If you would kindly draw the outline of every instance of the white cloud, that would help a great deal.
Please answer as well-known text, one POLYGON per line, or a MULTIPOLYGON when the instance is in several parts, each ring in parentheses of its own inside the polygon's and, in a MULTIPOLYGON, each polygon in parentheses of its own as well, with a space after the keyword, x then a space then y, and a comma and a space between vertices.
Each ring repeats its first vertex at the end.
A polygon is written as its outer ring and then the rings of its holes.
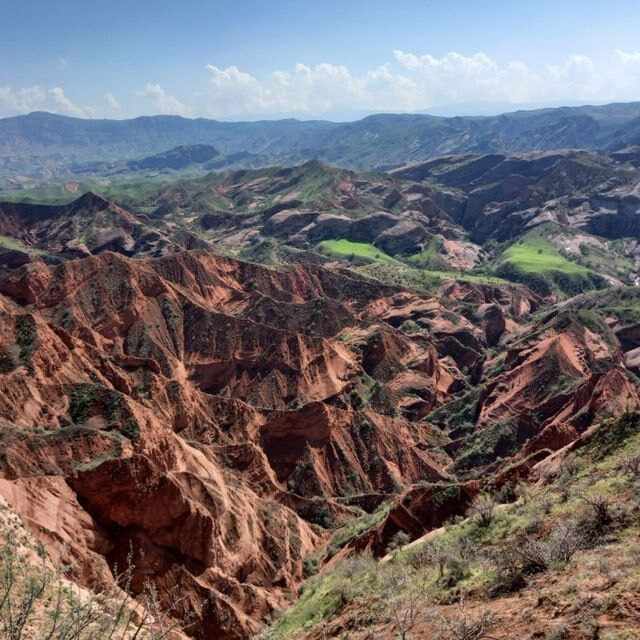
POLYGON ((0 114, 11 115, 30 112, 43 107, 47 99, 47 92, 38 86, 16 89, 6 86, 0 88, 0 114))
POLYGON ((91 117, 95 114, 92 108, 78 105, 67 97, 62 87, 55 87, 48 89, 37 86, 19 88, 15 89, 9 86, 0 87, 0 116, 7 116, 21 114, 39 110, 81 117, 91 117))
POLYGON ((80 117, 92 117, 94 113, 93 109, 89 107, 82 107, 77 105, 65 95, 63 88, 59 87, 54 87, 48 91, 57 112, 80 117))
POLYGON ((199 115, 220 118, 278 117, 286 114, 310 118, 355 113, 388 111, 395 112, 427 111, 434 108, 459 104, 480 106, 484 103, 498 104, 503 108, 533 103, 548 104, 636 100, 640 98, 640 51, 617 50, 597 58, 576 53, 546 65, 533 65, 517 59, 497 60, 483 52, 468 54, 453 51, 440 56, 397 49, 386 64, 356 72, 343 64, 324 63, 313 65, 298 63, 287 69, 277 69, 261 77, 234 65, 227 66, 205 65, 204 87, 194 87, 192 97, 186 101, 168 92, 160 83, 147 83, 142 90, 132 95, 115 97, 113 93, 99 93, 96 99, 100 109, 79 105, 60 86, 0 87, 0 117, 42 109, 78 116, 92 117, 96 111, 107 116, 127 114, 135 106, 148 113, 199 115), (136 96, 146 104, 136 103, 136 96))
POLYGON ((392 74, 387 64, 369 71, 361 76, 354 76, 346 66, 324 63, 313 66, 298 63, 290 71, 279 70, 272 73, 263 81, 234 66, 222 69, 213 65, 207 65, 210 83, 206 101, 201 107, 207 114, 216 117, 265 115, 283 113, 309 115, 326 113, 336 109, 368 109, 375 103, 377 109, 409 109, 414 107, 415 88, 411 80, 399 74, 392 74))
POLYGON ((138 94, 151 100, 153 106, 157 113, 168 115, 178 115, 187 116, 191 114, 191 108, 183 103, 175 97, 167 93, 159 84, 147 83, 144 89, 138 94))
POLYGON ((107 91, 104 96, 105 101, 109 110, 115 113, 121 112, 122 108, 119 102, 113 94, 107 91))
POLYGON ((482 52, 466 55, 453 51, 442 56, 395 50, 392 62, 356 75, 346 66, 326 63, 313 66, 298 63, 289 70, 277 70, 261 79, 235 66, 221 68, 211 64, 206 66, 209 76, 209 92, 197 112, 216 117, 266 116, 287 113, 305 116, 352 111, 416 111, 444 105, 488 102, 517 104, 530 103, 551 103, 584 101, 631 100, 640 97, 640 52, 615 51, 605 59, 595 60, 585 55, 573 54, 553 64, 533 67, 518 59, 501 62, 482 52))
POLYGON ((623 64, 640 65, 640 52, 626 52, 619 49, 615 52, 618 58, 623 64))

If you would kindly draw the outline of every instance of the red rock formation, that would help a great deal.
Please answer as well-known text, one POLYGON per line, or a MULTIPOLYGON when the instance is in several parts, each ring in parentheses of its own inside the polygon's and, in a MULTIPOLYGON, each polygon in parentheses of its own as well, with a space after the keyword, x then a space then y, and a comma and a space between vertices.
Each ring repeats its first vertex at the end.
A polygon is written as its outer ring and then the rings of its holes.
POLYGON ((425 424, 412 426, 396 414, 395 401, 407 407, 406 394, 420 384, 427 407, 434 407, 448 373, 428 338, 416 342, 384 322, 373 323, 366 310, 390 294, 387 288, 318 269, 298 267, 279 272, 201 253, 185 253, 157 260, 133 260, 111 253, 51 266, 35 261, 0 280, 1 427, 0 492, 58 558, 71 564, 73 577, 89 587, 110 582, 114 565, 121 566, 132 548, 135 562, 134 590, 149 578, 162 593, 177 584, 185 595, 184 607, 196 620, 189 632, 201 638, 244 638, 257 629, 262 619, 290 599, 302 577, 302 559, 322 542, 329 519, 345 519, 352 509, 336 502, 337 497, 368 493, 393 494, 422 479, 446 479, 441 463, 427 452, 432 430, 425 424))
POLYGON ((577 440, 594 422, 640 404, 638 390, 614 338, 586 327, 560 308, 530 324, 527 314, 540 302, 525 289, 448 284, 436 300, 338 272, 300 265, 279 271, 195 251, 153 259, 132 259, 110 252, 49 266, 37 259, 0 278, 0 493, 60 562, 70 565, 73 578, 88 587, 109 583, 132 549, 135 563, 134 592, 150 579, 164 598, 175 585, 185 594, 184 609, 195 621, 187 632, 201 639, 247 639, 270 613, 291 601, 303 577, 303 559, 327 541, 330 528, 388 499, 393 501, 384 523, 352 541, 352 549, 368 548, 381 556, 399 530, 417 538, 465 509, 481 487, 478 481, 460 481, 469 473, 498 485, 534 473, 549 455, 577 440), (489 344, 505 350, 487 360, 489 344))

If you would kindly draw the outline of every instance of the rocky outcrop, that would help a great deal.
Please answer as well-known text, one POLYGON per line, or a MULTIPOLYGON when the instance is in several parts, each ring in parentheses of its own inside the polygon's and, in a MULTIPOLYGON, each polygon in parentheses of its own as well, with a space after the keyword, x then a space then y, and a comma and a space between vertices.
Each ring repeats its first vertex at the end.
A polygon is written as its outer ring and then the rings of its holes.
MULTIPOLYGON (((171 237, 161 229, 153 228, 144 217, 136 215, 96 194, 88 192, 66 205, 40 205, 16 203, 0 203, 0 234, 10 236, 37 253, 55 254, 67 258, 81 257, 112 250, 125 255, 159 255, 182 249, 194 247, 195 238, 187 233, 171 233, 171 237)), ((201 248, 206 245, 201 241, 201 248)))
POLYGON ((434 484, 425 482, 412 488, 400 496, 392 506, 388 514, 380 525, 358 537, 351 544, 352 548, 360 552, 369 551, 376 557, 382 557, 387 553, 394 538, 400 532, 408 536, 410 540, 414 540, 429 532, 442 526, 446 521, 455 516, 465 515, 473 499, 481 491, 479 482, 457 483, 438 483, 434 484))
POLYGON ((391 173, 396 178, 440 186, 463 193, 463 202, 459 204, 439 196, 440 206, 470 233, 473 241, 481 244, 490 239, 505 241, 513 239, 534 225, 549 221, 611 238, 637 235, 637 171, 629 165, 621 164, 621 157, 613 158, 582 151, 554 151, 511 156, 497 154, 444 157, 400 168, 391 173))

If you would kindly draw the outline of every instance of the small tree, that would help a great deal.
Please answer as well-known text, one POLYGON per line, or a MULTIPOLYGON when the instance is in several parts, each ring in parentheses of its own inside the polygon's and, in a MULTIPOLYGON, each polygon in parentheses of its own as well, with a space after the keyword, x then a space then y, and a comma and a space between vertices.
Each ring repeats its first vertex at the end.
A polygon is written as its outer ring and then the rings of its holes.
POLYGON ((407 593, 393 601, 390 602, 388 607, 389 615, 400 640, 409 640, 412 632, 424 617, 424 596, 422 592, 415 588, 411 588, 407 593))
POLYGON ((438 571, 438 579, 442 578, 444 574, 444 570, 447 563, 451 556, 450 548, 446 547, 438 541, 434 540, 426 543, 421 546, 410 555, 408 559, 409 564, 413 569, 418 570, 431 566, 436 566, 438 571))
POLYGON ((410 640, 413 631, 421 621, 425 620, 424 601, 425 603, 424 587, 422 583, 417 581, 415 576, 401 567, 392 566, 385 574, 382 593, 386 604, 385 608, 388 616, 400 640, 410 640))

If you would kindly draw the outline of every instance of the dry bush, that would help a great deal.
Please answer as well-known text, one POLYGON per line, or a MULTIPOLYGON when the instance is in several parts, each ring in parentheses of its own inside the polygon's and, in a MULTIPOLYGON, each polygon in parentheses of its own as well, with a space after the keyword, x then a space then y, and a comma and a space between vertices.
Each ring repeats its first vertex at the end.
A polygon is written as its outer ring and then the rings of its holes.
POLYGON ((416 628, 422 623, 426 622, 429 616, 425 605, 428 600, 427 590, 423 575, 402 564, 389 564, 379 575, 380 595, 384 604, 384 610, 386 617, 391 623, 400 640, 422 637, 415 635, 416 628))
POLYGON ((537 497, 540 493, 540 489, 525 480, 520 479, 516 484, 514 488, 514 492, 518 499, 524 504, 528 504, 537 497))
POLYGON ((496 504, 494 498, 488 494, 484 493, 477 496, 476 497, 469 508, 468 514, 476 518, 481 526, 489 526, 493 520, 496 504))
POLYGON ((582 500, 586 503, 591 511, 592 516, 591 521, 592 526, 599 532, 603 532, 613 521, 612 506, 608 498, 601 496, 596 496, 592 497, 586 496, 581 496, 582 500))
POLYGON ((410 554, 407 558, 407 563, 415 570, 420 570, 429 567, 437 566, 439 580, 444 574, 445 567, 451 556, 452 552, 451 547, 443 545, 440 541, 436 540, 424 544, 410 554))
POLYGON ((426 619, 425 606, 425 596, 423 590, 416 586, 412 586, 404 591, 402 595, 393 599, 387 601, 387 613, 400 640, 408 640, 412 637, 412 633, 418 624, 426 619))
POLYGON ((525 575, 548 570, 568 563, 576 552, 586 546, 585 537, 580 526, 576 522, 560 523, 544 538, 537 538, 530 535, 520 536, 496 548, 491 555, 491 559, 494 566, 496 575, 488 590, 489 597, 494 597, 519 590, 526 585, 525 575))
POLYGON ((491 556, 495 569, 495 577, 488 590, 489 597, 494 597, 515 592, 521 589, 526 585, 526 581, 524 577, 523 561, 520 553, 515 544, 511 543, 502 545, 495 550, 491 556))
POLYGON ((370 554, 362 554, 364 555, 351 557, 346 559, 338 565, 332 575, 335 581, 333 589, 339 598, 340 608, 342 608, 361 595, 362 591, 368 589, 363 581, 369 576, 374 580, 378 577, 377 564, 370 554))
POLYGON ((118 577, 119 587, 99 593, 83 593, 64 578, 61 571, 51 569, 43 551, 39 552, 39 560, 35 562, 10 539, 0 549, 0 637, 10 640, 22 640, 27 637, 42 640, 162 640, 175 637, 182 628, 181 623, 168 617, 177 613, 180 601, 174 597, 171 611, 163 612, 157 592, 152 585, 147 584, 135 603, 128 594, 133 570, 131 565, 118 577))
POLYGON ((435 620, 436 636, 440 640, 491 640, 490 631, 496 626, 496 620, 494 615, 490 612, 485 610, 475 614, 468 612, 463 600, 458 606, 458 610, 457 614, 450 616, 439 615, 435 620))
POLYGON ((542 571, 568 563, 576 552, 584 546, 585 541, 581 532, 574 522, 558 524, 545 539, 538 539, 527 536, 516 541, 514 548, 515 552, 520 554, 523 566, 524 572, 542 571))
POLYGON ((558 479, 560 482, 573 480, 580 471, 580 466, 576 457, 575 456, 571 456, 566 458, 562 462, 560 473, 558 479))
POLYGON ((426 543, 411 553, 407 559, 407 563, 416 571, 426 568, 437 567, 437 580, 445 586, 453 586, 463 579, 467 571, 470 561, 477 556, 477 548, 469 539, 464 538, 456 541, 444 540, 434 540, 426 543))
POLYGON ((581 512, 578 516, 576 524, 580 531, 584 540, 584 548, 593 547, 601 544, 607 533, 613 529, 623 524, 629 515, 623 504, 612 502, 609 498, 602 496, 580 496, 586 505, 586 509, 581 512))
POLYGON ((517 501, 516 486, 514 482, 509 482, 502 485, 499 489, 495 490, 492 494, 496 502, 500 504, 509 504, 517 501))
POLYGON ((640 455, 637 456, 630 456, 623 459, 620 465, 620 469, 623 474, 630 476, 634 479, 640 479, 640 455))

